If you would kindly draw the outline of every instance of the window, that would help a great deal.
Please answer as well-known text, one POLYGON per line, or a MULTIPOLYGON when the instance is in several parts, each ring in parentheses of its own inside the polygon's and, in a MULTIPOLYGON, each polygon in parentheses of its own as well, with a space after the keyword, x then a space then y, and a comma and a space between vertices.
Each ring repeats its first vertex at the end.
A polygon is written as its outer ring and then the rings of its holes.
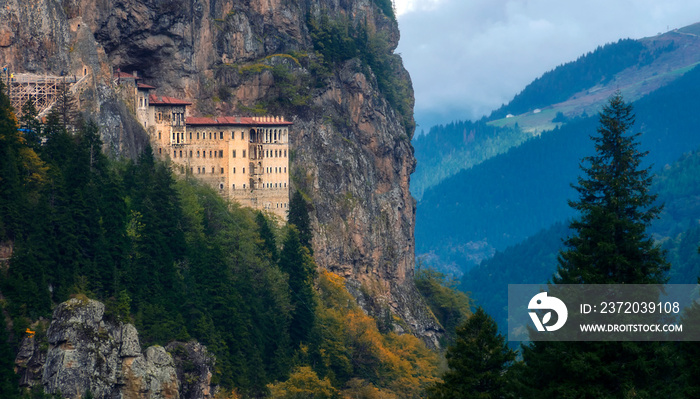
POLYGON ((210 150, 210 158, 212 158, 212 150, 210 150))
POLYGON ((233 174, 237 173, 236 172, 236 168, 234 166, 233 170, 233 174))
POLYGON ((173 157, 176 158, 177 156, 177 151, 173 151, 173 157))
POLYGON ((234 140, 235 138, 235 132, 232 131, 231 135, 231 139, 234 140))
POLYGON ((159 150, 159 154, 162 154, 162 148, 157 149, 159 150))
POLYGON ((215 173, 215 169, 212 165, 212 172, 210 173, 214 174, 215 173))
POLYGON ((246 187, 246 185, 244 182, 243 184, 243 189, 247 188, 246 187))
POLYGON ((224 174, 224 169, 222 166, 220 169, 220 173, 223 174, 224 174))
POLYGON ((224 186, 223 183, 220 183, 220 187, 219 185, 220 190, 223 190, 224 186))
POLYGON ((232 153, 232 157, 235 158, 236 158, 236 150, 233 150, 232 153))
POLYGON ((286 169, 288 168, 284 167, 284 173, 287 173, 287 170, 286 169))
POLYGON ((175 140, 175 133, 172 134, 172 139, 175 140))
POLYGON ((200 156, 200 151, 198 150, 196 154, 197 158, 201 157, 200 156))
POLYGON ((246 150, 242 150, 242 157, 245 158, 246 158, 246 150))
POLYGON ((202 168, 198 167, 198 174, 201 173, 201 169, 202 168))
POLYGON ((161 137, 161 133, 159 130, 158 134, 158 138, 160 141, 161 137))
POLYGON ((180 150, 179 153, 180 158, 182 158, 182 150, 180 150))
POLYGON ((235 189, 235 184, 236 183, 232 184, 232 189, 236 190, 235 189))
POLYGON ((202 151, 203 158, 206 158, 206 151, 202 151))
POLYGON ((245 132, 241 132, 241 140, 245 140, 245 132))
POLYGON ((205 174, 206 172, 206 168, 204 167, 202 167, 202 174, 205 174))
POLYGON ((285 181, 284 185, 285 189, 287 187, 287 183, 285 181))
POLYGON ((197 132, 197 138, 199 141, 200 137, 200 132, 197 132))
POLYGON ((190 150, 189 156, 191 159, 193 155, 193 151, 191 150, 190 150))
POLYGON ((287 155, 287 150, 284 150, 284 156, 286 159, 287 155))
POLYGON ((223 158, 223 150, 219 150, 219 157, 222 158, 223 158))
POLYGON ((212 138, 212 134, 213 133, 209 132, 209 137, 210 141, 212 138))
POLYGON ((245 174, 245 167, 242 168, 242 173, 245 174))
POLYGON ((220 139, 223 140, 223 136, 224 132, 222 132, 224 131, 220 132, 220 139))

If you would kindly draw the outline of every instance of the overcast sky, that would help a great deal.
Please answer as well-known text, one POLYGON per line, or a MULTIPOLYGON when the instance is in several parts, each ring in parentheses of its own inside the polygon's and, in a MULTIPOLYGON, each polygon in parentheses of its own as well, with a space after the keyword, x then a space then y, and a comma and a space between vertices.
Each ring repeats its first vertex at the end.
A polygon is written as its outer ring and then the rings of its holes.
POLYGON ((477 119, 510 100, 535 78, 558 65, 571 61, 603 44, 623 38, 641 38, 700 22, 700 1, 696 0, 395 0, 401 34, 401 39, 397 52, 402 55, 404 63, 412 78, 416 100, 417 133, 439 123, 448 123, 457 119, 477 119))

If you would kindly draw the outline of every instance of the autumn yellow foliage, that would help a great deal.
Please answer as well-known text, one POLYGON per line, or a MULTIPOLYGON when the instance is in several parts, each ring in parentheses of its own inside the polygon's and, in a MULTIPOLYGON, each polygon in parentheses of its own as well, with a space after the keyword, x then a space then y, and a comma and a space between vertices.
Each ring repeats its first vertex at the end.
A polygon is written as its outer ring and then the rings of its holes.
POLYGON ((317 318, 317 338, 315 352, 319 358, 321 367, 319 374, 327 377, 348 397, 360 397, 361 391, 368 395, 363 397, 383 397, 420 398, 425 387, 438 380, 439 355, 427 348, 424 343, 414 336, 406 334, 401 335, 394 333, 382 334, 377 327, 376 320, 365 313, 356 303, 345 287, 345 280, 336 274, 325 270, 320 272, 317 284, 320 300, 317 318))

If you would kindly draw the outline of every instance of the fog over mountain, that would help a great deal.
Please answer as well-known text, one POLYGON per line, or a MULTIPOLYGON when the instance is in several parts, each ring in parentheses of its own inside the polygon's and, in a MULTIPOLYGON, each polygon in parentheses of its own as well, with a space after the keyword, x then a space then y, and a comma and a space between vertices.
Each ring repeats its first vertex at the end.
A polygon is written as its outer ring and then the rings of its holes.
POLYGON ((397 51, 401 53, 414 85, 416 101, 415 109, 418 134, 436 124, 448 123, 456 119, 477 119, 511 100, 525 85, 544 72, 553 68, 601 45, 623 38, 642 38, 691 24, 700 16, 700 2, 688 0, 592 1, 575 1, 537 0, 532 1, 502 0, 395 0, 401 32, 401 40, 397 51))

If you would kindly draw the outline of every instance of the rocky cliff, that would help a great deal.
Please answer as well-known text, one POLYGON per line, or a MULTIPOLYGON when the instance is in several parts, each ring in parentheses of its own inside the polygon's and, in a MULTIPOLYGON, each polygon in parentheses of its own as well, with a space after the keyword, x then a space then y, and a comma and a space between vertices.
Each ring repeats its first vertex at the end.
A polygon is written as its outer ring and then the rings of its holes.
POLYGON ((21 385, 27 387, 41 384, 47 393, 54 394, 60 392, 64 398, 83 398, 88 392, 97 398, 200 399, 212 398, 215 390, 211 383, 214 361, 203 346, 196 342, 168 344, 167 348, 152 345, 142 353, 137 332, 134 326, 105 318, 105 306, 100 302, 85 298, 70 300, 59 305, 53 313, 51 324, 45 334, 29 335, 23 340, 15 362, 21 385))
POLYGON ((132 156, 142 148, 146 138, 129 111, 114 92, 111 80, 113 70, 137 71, 144 82, 159 87, 159 93, 194 100, 193 114, 277 114, 295 122, 291 137, 293 186, 301 190, 310 201, 316 263, 346 277, 350 288, 364 308, 400 330, 409 331, 436 345, 439 328, 413 285, 415 203, 409 192, 409 181, 415 165, 410 139, 413 133, 413 95, 409 77, 398 56, 393 54, 400 34, 389 0, 37 0, 7 0, 0 12, 0 65, 8 64, 11 70, 71 75, 89 73, 89 84, 80 92, 80 106, 98 116, 107 150, 113 154, 132 156))

